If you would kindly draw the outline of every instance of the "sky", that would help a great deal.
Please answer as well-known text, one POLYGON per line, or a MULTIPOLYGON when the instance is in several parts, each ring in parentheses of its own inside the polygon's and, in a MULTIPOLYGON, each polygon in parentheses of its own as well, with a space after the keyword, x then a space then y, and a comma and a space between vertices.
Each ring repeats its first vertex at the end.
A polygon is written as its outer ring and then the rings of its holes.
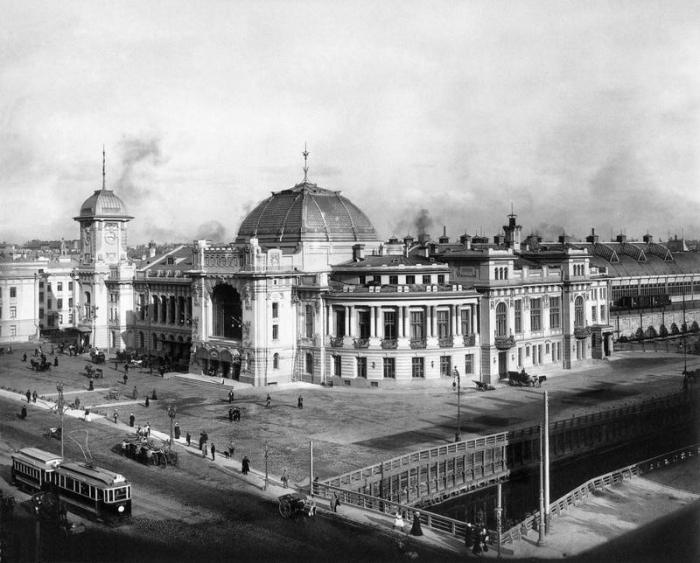
POLYGON ((272 192, 287 189, 303 180, 303 145, 309 146, 309 181, 342 193, 367 214, 382 238, 416 233, 416 219, 422 217, 432 235, 497 234, 513 208, 525 234, 537 233, 549 240, 565 232, 583 239, 594 227, 604 241, 614 235, 700 238, 700 3, 691 0, 575 1, 556 0, 389 1, 118 1, 51 2, 0 0, 0 240, 20 243, 30 239, 77 239, 79 206, 102 184, 102 146, 106 152, 106 186, 122 198, 134 219, 129 224, 130 244, 205 239, 232 241, 244 216, 272 192))

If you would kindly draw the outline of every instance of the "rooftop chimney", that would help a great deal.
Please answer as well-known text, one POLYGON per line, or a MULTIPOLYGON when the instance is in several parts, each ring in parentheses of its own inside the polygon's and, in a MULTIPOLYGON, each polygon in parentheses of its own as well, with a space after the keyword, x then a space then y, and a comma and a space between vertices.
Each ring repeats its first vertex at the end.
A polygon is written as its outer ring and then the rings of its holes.
POLYGON ((595 235, 595 230, 593 227, 591 230, 591 234, 585 238, 587 242, 597 244, 599 241, 599 235, 595 235))
POLYGON ((652 244, 653 242, 653 235, 652 235, 648 233, 643 236, 643 242, 647 244, 652 244))
POLYGON ((460 242, 467 250, 471 250, 471 247, 472 237, 466 233, 460 236, 460 242))
POLYGON ((619 243, 625 243, 626 241, 626 235, 625 235, 621 233, 617 235, 616 240, 619 243))
POLYGON ((449 238, 446 234, 446 226, 443 226, 443 234, 440 238, 439 236, 438 242, 441 244, 448 244, 449 242, 449 238))
POLYGON ((355 262, 363 260, 365 256, 364 255, 364 249, 365 245, 363 244, 357 244, 353 245, 353 259, 355 262))

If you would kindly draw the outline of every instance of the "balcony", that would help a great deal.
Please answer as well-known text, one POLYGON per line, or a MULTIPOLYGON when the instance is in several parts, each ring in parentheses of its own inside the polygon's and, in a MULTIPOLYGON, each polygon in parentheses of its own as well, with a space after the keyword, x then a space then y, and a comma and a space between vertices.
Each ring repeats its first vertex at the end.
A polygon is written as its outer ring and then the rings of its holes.
POLYGON ((395 339, 382 339, 381 344, 382 349, 396 349, 397 347, 397 340, 395 339))
POLYGON ((498 350, 507 350, 515 346, 515 340, 512 334, 508 336, 495 336, 495 345, 498 350))
POLYGON ((344 337, 343 336, 339 336, 337 337, 330 337, 330 343, 331 347, 338 348, 344 347, 343 346, 344 337))
POLYGON ((440 348, 448 348, 453 346, 453 338, 450 336, 451 337, 439 338, 438 343, 440 348))
POLYGON ((413 349, 425 349, 426 347, 426 340, 424 339, 411 339, 410 342, 410 348, 413 349))
POLYGON ((355 348, 368 348, 369 346, 369 339, 367 338, 357 338, 353 340, 353 344, 355 348))
POLYGON ((463 335, 463 344, 465 347, 468 346, 475 346, 476 344, 476 335, 474 334, 470 334, 468 335, 463 335))
POLYGON ((577 339, 584 339, 591 335, 592 331, 591 326, 578 326, 574 328, 574 337, 577 339))

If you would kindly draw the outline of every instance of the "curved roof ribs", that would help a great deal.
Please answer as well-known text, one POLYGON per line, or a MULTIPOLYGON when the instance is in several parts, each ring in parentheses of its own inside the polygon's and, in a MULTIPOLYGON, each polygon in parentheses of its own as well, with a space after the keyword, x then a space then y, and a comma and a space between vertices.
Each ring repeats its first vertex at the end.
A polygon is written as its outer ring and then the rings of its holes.
POLYGON ((613 248, 609 246, 602 243, 593 243, 593 254, 601 257, 605 259, 611 263, 619 263, 619 257, 613 248))
POLYGON ((358 237, 358 232, 355 223, 353 219, 352 214, 343 200, 339 194, 339 192, 336 192, 335 195, 336 196, 348 215, 352 228, 355 241, 359 240, 358 237))
MULTIPOLYGON (((286 212, 280 228, 280 232, 279 236, 278 241, 281 242, 285 234, 285 228, 287 224, 287 220, 290 213, 297 203, 300 197, 304 198, 303 197, 303 191, 299 191, 296 195, 292 203, 289 207, 286 212)), ((302 215, 304 207, 302 201, 302 215)), ((303 226, 303 220, 302 223, 303 226)))
POLYGON ((639 262, 646 262, 647 260, 643 250, 637 246, 632 244, 626 243, 621 243, 620 248, 622 253, 629 256, 633 258, 639 262))
POLYGON ((256 236, 257 238, 259 226, 261 218, 265 215, 265 210, 266 212, 267 208, 273 200, 275 195, 273 191, 273 195, 271 196, 265 201, 263 209, 261 211, 255 224, 254 232, 254 236, 256 236))
POLYGON ((647 246, 647 252, 660 258, 665 261, 674 261, 673 256, 669 249, 665 246, 661 244, 653 243, 649 243, 647 246))
POLYGON ((325 214, 318 204, 318 203, 314 197, 312 200, 317 208, 320 214, 323 221, 324 227, 325 232, 327 241, 330 242, 331 239, 330 234, 330 230, 328 224, 326 220, 325 214))

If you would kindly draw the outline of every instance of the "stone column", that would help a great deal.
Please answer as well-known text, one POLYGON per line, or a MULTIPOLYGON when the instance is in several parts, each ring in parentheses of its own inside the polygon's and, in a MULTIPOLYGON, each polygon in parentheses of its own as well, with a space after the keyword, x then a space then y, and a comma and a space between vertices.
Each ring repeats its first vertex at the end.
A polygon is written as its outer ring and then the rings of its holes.
POLYGON ((429 307, 431 315, 430 316, 430 336, 437 339, 437 306, 434 305, 429 307))
POLYGON ((370 309, 370 338, 375 338, 377 335, 377 329, 376 331, 377 326, 376 317, 377 307, 372 306, 370 309))
POLYGON ((458 304, 454 306, 455 310, 455 322, 456 324, 455 329, 455 333, 454 331, 455 336, 462 336, 461 310, 461 305, 458 304))
POLYGON ((351 324, 350 319, 351 313, 351 309, 349 306, 345 306, 345 337, 350 336, 350 332, 351 324))

